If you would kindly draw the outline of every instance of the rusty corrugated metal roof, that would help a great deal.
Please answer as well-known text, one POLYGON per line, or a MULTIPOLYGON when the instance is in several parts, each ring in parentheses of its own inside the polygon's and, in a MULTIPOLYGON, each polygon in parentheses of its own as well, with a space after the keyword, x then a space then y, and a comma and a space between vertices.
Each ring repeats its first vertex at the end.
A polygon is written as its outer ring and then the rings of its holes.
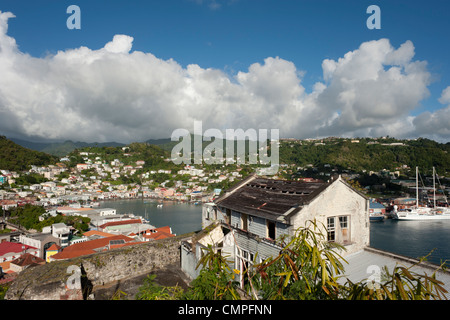
POLYGON ((298 212, 304 204, 308 203, 324 190, 330 184, 323 182, 313 182, 291 181, 263 178, 261 177, 254 177, 245 180, 215 202, 218 206, 248 214, 274 219, 276 219, 290 211, 291 213, 298 212))

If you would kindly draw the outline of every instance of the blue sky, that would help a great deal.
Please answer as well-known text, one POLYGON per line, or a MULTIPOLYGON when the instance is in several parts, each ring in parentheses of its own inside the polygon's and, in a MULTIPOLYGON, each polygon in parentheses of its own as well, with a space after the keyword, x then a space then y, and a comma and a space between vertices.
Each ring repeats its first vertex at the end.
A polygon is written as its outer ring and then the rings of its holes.
MULTIPOLYGON (((236 77, 241 72, 251 78, 250 66, 257 64, 268 67, 267 58, 279 58, 294 65, 296 74, 306 94, 313 94, 316 83, 320 82, 331 88, 331 84, 326 81, 322 64, 325 59, 337 61, 349 52, 357 50, 365 42, 388 39, 394 51, 407 41, 413 43, 414 53, 412 61, 426 61, 427 82, 426 86, 427 92, 413 101, 415 105, 389 118, 376 115, 366 127, 358 123, 344 129, 347 120, 322 132, 318 128, 324 128, 326 124, 334 121, 345 111, 324 109, 336 113, 336 117, 322 120, 313 131, 299 133, 298 138, 326 136, 332 134, 345 136, 358 135, 375 135, 385 130, 375 124, 376 118, 393 126, 402 124, 394 121, 403 117, 412 124, 413 118, 429 111, 432 115, 408 130, 392 131, 393 136, 405 137, 426 136, 443 141, 448 141, 450 133, 445 127, 437 135, 427 130, 418 130, 427 124, 437 126, 436 122, 449 114, 446 110, 438 114, 434 114, 450 104, 444 96, 444 90, 450 86, 450 21, 449 17, 450 3, 444 0, 420 1, 310 0, 306 1, 240 0, 214 1, 210 0, 126 1, 66 1, 56 0, 34 1, 0 0, 0 11, 13 13, 15 17, 8 20, 8 36, 14 39, 20 52, 44 61, 60 51, 65 52, 85 46, 93 51, 101 49, 119 33, 133 38, 131 51, 150 53, 162 61, 173 60, 184 71, 190 65, 198 65, 202 71, 209 69, 218 70, 232 81, 244 86, 236 77), (71 3, 81 7, 81 30, 69 30, 66 26, 67 15, 66 10, 71 3), (366 27, 367 7, 374 4, 381 8, 381 30, 370 30, 366 27)), ((2 131, 11 135, 60 139, 69 138, 70 131, 53 135, 40 131, 4 129, 2 131)), ((181 124, 177 122, 167 131, 148 131, 149 138, 166 135, 181 124)), ((79 139, 108 140, 108 135, 93 132, 91 137, 80 135, 79 139)), ((144 138, 145 133, 127 132, 125 140, 144 138)), ((295 124, 291 124, 285 136, 296 136, 295 124)), ((279 128, 283 122, 276 122, 271 125, 279 128)), ((218 123, 208 118, 212 126, 218 123)), ((230 126, 241 123, 231 121, 230 126)), ((3 101, 13 101, 11 97, 3 101)), ((110 138, 120 139, 118 135, 110 138)))

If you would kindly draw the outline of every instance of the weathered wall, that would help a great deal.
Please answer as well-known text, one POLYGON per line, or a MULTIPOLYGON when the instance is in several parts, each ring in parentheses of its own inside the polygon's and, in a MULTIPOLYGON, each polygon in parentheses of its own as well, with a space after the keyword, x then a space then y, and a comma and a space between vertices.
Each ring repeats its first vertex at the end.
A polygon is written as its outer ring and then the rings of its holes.
POLYGON ((160 269, 166 266, 180 263, 180 240, 186 237, 186 235, 112 250, 83 257, 49 263, 45 265, 29 268, 20 273, 6 294, 5 299, 16 300, 20 299, 27 300, 45 300, 82 299, 82 291, 70 289, 68 285, 71 275, 68 271, 69 266, 73 265, 84 268, 85 275, 82 279, 84 288, 91 288, 89 292, 85 293, 85 297, 98 287, 120 280, 131 278, 160 269))
MULTIPOLYGON (((368 204, 368 200, 361 195, 351 189, 340 178, 333 183, 310 203, 303 208, 300 213, 293 217, 290 222, 294 225, 294 230, 305 226, 307 221, 311 221, 315 219, 318 223, 327 226, 327 217, 333 217, 346 216, 350 217, 350 228, 351 244, 345 244, 346 252, 340 253, 344 256, 357 252, 369 245, 370 236, 368 204)), ((323 233, 326 234, 326 229, 323 233)))

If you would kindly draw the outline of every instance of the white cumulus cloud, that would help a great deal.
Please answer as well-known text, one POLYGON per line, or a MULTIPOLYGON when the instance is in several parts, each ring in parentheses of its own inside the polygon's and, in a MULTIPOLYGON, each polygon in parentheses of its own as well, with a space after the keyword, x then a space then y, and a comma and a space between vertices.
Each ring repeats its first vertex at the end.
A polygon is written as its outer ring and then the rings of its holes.
MULTIPOLYGON (((414 44, 408 40, 398 48, 394 48, 387 39, 365 42, 358 48, 345 54, 339 59, 325 59, 322 64, 324 82, 315 83, 312 92, 307 92, 302 84, 302 72, 293 63, 279 57, 268 57, 261 63, 255 63, 231 77, 221 70, 201 67, 195 64, 184 67, 172 59, 163 60, 150 53, 132 50, 134 38, 126 35, 117 35, 98 50, 83 47, 65 50, 44 58, 36 58, 20 51, 14 38, 8 36, 8 19, 14 18, 13 13, 0 13, 0 133, 16 136, 89 141, 111 141, 128 142, 167 137, 177 128, 185 128, 192 131, 195 120, 203 121, 203 128, 234 129, 280 129, 280 136, 302 138, 334 135, 345 136, 389 135, 403 137, 433 134, 444 140, 450 137, 448 130, 449 107, 415 117, 410 115, 429 94, 430 75, 425 62, 414 60, 414 44)), ((450 91, 449 86, 442 94, 440 103, 450 104, 450 91)))

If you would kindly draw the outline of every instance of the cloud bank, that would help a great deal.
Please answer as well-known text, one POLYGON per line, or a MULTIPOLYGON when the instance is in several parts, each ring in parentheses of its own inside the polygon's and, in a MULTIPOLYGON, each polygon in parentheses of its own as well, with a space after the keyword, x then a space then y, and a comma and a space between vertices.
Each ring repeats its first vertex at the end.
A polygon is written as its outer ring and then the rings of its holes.
POLYGON ((415 50, 412 42, 407 41, 395 49, 387 39, 366 42, 337 60, 325 59, 322 64, 323 81, 315 84, 312 92, 306 92, 302 84, 301 72, 292 62, 276 57, 267 57, 264 62, 251 64, 247 71, 241 71, 231 77, 221 70, 200 67, 194 64, 183 67, 174 60, 162 60, 150 53, 132 50, 133 38, 126 35, 117 35, 101 49, 95 50, 84 47, 62 51, 44 58, 36 58, 20 51, 14 39, 8 36, 8 19, 13 18, 13 13, 0 13, 0 133, 14 136, 103 142, 108 141, 128 142, 167 137, 177 128, 192 130, 194 121, 203 121, 203 129, 216 128, 221 130, 243 128, 279 129, 281 137, 309 138, 329 136, 382 136, 409 137, 428 136, 443 141, 449 141, 450 105, 450 87, 443 91, 440 101, 445 107, 434 112, 425 112, 417 116, 410 115, 429 94, 428 87, 432 78, 425 62, 414 60, 415 50))

